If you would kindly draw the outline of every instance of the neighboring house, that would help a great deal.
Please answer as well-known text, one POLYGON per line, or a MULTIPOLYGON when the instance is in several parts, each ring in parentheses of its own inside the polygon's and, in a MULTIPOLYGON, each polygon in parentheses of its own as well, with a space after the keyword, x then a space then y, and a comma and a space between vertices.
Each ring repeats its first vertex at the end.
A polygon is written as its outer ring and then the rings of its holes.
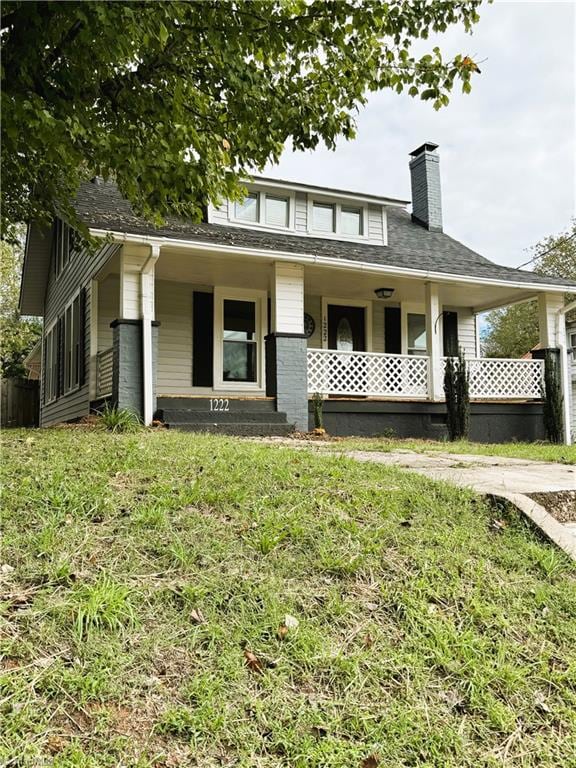
POLYGON ((496 265, 443 233, 437 145, 426 143, 411 153, 412 215, 405 210, 409 201, 266 178, 255 178, 245 201, 208 208, 204 223, 170 220, 158 228, 135 215, 113 185, 96 180, 81 187, 76 204, 79 217, 102 243, 100 250, 88 251, 61 220, 48 231, 34 222, 29 226, 21 294, 21 312, 44 316, 41 425, 81 418, 107 400, 137 410, 148 424, 155 414, 171 426, 253 434, 306 430, 310 423, 310 397, 318 392, 325 396, 324 424, 332 434, 384 434, 436 437, 446 434, 443 395, 443 359, 462 348, 469 361, 472 404, 471 437, 484 440, 535 439, 542 437, 541 360, 496 360, 479 358, 476 317, 479 312, 534 297, 540 302, 541 347, 556 348, 563 330, 561 308, 565 291, 576 291, 576 284, 496 265))

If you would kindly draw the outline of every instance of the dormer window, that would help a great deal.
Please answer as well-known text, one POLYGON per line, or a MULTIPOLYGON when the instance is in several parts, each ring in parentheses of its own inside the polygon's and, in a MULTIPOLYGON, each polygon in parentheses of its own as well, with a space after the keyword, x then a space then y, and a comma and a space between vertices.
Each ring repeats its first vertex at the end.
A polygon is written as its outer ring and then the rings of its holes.
POLYGON ((363 234, 362 219, 362 209, 342 206, 341 211, 341 217, 340 221, 341 225, 341 233, 346 235, 355 236, 360 236, 363 234))
POLYGON ((237 219, 248 222, 259 223, 259 197, 258 193, 248 193, 243 202, 236 202, 235 209, 235 215, 237 219))
POLYGON ((266 194, 265 201, 265 221, 266 225, 278 227, 288 227, 289 222, 288 218, 289 212, 289 199, 286 197, 282 197, 266 194))
POLYGON ((265 227, 285 229, 290 226, 291 200, 289 196, 272 194, 262 191, 248 192, 244 201, 235 203, 234 216, 236 221, 248 224, 257 224, 265 227))
POLYGON ((327 204, 314 202, 312 208, 312 230, 319 232, 323 232, 334 233, 336 220, 335 213, 335 206, 332 204, 327 204))

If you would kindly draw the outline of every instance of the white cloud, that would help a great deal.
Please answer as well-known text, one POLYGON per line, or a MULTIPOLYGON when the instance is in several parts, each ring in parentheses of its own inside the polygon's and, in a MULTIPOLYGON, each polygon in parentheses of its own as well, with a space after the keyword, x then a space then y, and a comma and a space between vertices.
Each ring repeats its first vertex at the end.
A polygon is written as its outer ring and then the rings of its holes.
MULTIPOLYGON (((445 230, 492 260, 515 266, 529 258, 524 250, 541 239, 566 228, 575 212, 576 154, 576 45, 575 38, 576 8, 573 2, 500 2, 480 7, 481 20, 471 37, 456 27, 437 40, 446 55, 466 51, 482 62, 482 74, 475 78, 471 95, 453 94, 450 105, 437 113, 426 103, 387 91, 373 96, 358 117, 358 136, 354 142, 340 141, 335 153, 322 149, 312 153, 285 153, 279 165, 267 171, 274 176, 410 199, 408 153, 427 139, 440 144, 444 223, 445 230)), ((432 48, 436 40, 426 43, 432 48)))

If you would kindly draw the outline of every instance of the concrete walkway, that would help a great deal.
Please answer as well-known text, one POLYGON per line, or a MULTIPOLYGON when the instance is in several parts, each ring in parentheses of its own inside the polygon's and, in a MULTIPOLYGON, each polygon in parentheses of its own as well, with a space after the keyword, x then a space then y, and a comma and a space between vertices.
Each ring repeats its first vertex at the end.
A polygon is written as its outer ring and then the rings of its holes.
POLYGON ((408 451, 381 452, 363 451, 331 451, 354 459, 407 469, 434 479, 469 488, 479 492, 507 499, 523 512, 553 541, 576 561, 576 523, 561 523, 548 513, 544 507, 534 501, 525 494, 560 491, 576 491, 576 466, 511 458, 435 452, 419 453, 408 451))

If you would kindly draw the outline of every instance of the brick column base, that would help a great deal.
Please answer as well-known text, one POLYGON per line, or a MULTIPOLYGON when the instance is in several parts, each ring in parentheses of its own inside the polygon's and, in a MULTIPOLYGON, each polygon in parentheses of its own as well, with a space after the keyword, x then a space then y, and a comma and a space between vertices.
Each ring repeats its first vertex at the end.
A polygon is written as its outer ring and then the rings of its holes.
POLYGON ((307 361, 307 340, 305 334, 271 333, 266 338, 266 369, 267 395, 276 397, 278 412, 286 412, 288 424, 294 424, 297 431, 308 431, 307 361))
MULTIPOLYGON (((113 400, 116 407, 133 411, 143 418, 143 365, 142 342, 142 320, 117 319, 110 324, 113 331, 113 400)), ((159 322, 153 321, 152 326, 153 386, 153 410, 156 411, 156 374, 158 354, 158 336, 159 322)))

